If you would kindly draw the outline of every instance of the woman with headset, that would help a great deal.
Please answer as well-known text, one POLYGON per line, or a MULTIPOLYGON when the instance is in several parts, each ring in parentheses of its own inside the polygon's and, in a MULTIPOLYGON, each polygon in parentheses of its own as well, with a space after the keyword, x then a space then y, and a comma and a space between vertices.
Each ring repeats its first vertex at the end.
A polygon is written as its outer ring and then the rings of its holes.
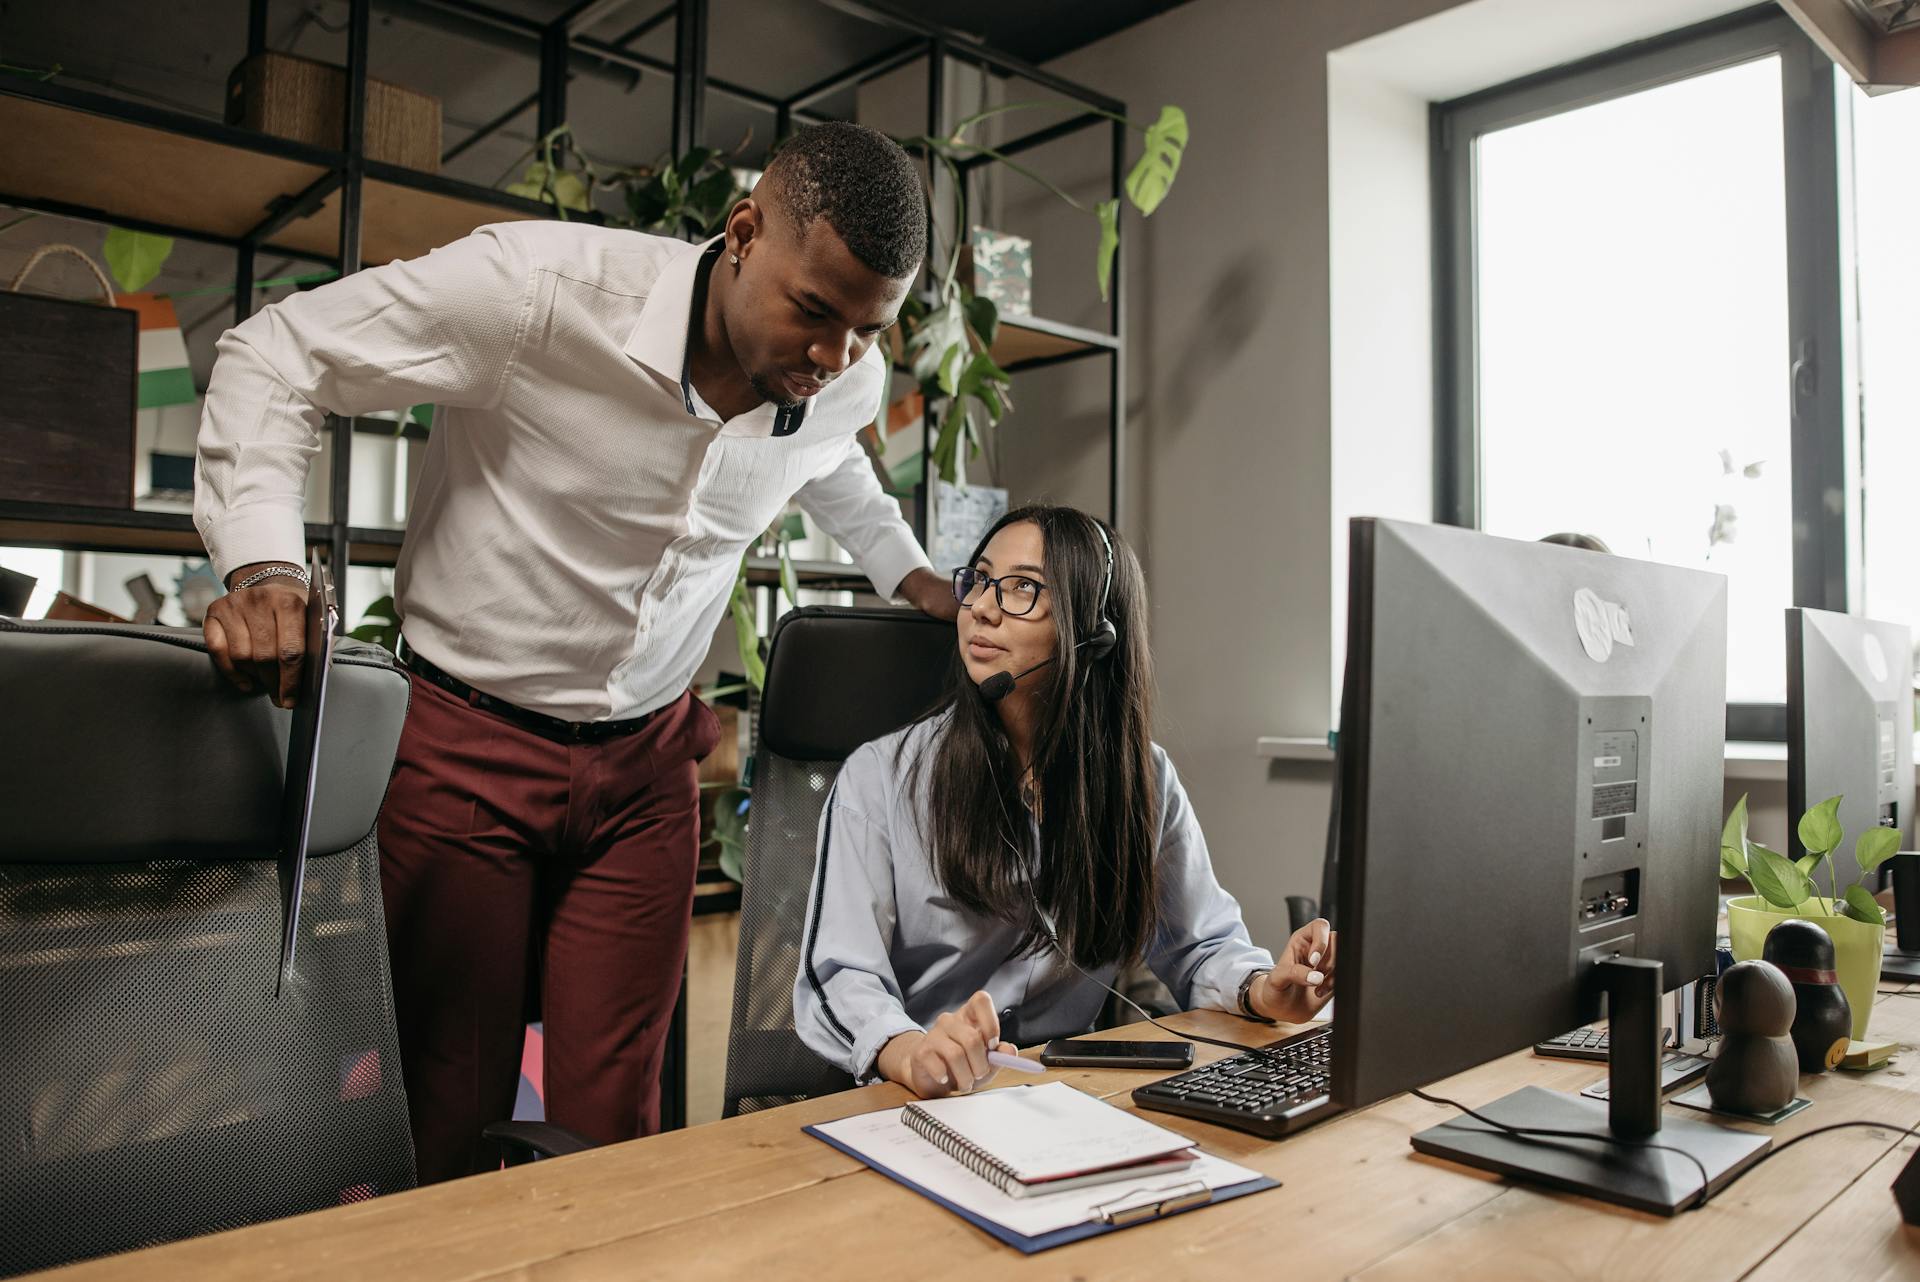
POLYGON ((847 759, 823 813, 794 996, 796 1030, 819 1055, 863 1081, 885 1077, 926 1098, 971 1090, 992 1074, 986 1053, 1090 1030, 1118 971, 1144 960, 1183 1008, 1211 1007, 1266 1020, 1304 1022, 1332 998, 1336 938, 1322 919, 1295 931, 1277 959, 1250 941, 1236 901, 1216 883, 1201 830, 1169 758, 1149 737, 1152 678, 1144 581, 1136 556, 1102 522, 1073 508, 1034 505, 1010 512, 987 533, 971 562, 955 572, 958 660, 949 694, 932 714, 901 731, 864 745, 847 759))

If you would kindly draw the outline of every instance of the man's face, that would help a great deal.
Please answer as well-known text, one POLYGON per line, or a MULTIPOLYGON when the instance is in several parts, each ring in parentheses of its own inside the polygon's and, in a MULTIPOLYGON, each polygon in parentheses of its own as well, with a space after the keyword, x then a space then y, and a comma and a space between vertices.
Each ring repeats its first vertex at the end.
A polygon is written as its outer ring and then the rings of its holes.
MULTIPOLYGON (((739 255, 741 262, 723 303, 722 317, 734 355, 760 397, 783 407, 795 407, 856 364, 895 319, 913 278, 889 279, 860 263, 826 219, 819 219, 800 237, 780 211, 744 201, 727 224, 728 250, 739 255)), ((735 270, 723 259, 715 271, 735 270)))

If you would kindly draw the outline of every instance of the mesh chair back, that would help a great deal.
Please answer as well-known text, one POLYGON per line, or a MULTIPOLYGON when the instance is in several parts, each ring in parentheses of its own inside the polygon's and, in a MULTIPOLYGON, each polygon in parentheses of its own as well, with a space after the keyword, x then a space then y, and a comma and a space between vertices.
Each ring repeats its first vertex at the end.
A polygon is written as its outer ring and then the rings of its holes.
POLYGON ((792 1002, 821 811, 843 761, 856 747, 900 728, 930 709, 941 696, 956 652, 953 626, 906 609, 808 607, 783 616, 773 635, 760 714, 747 846, 743 863, 742 907, 724 1101, 727 1117, 847 1088, 852 1080, 815 1055, 794 1032, 792 1002))
POLYGON ((381 650, 340 642, 331 676, 295 978, 275 997, 281 912, 274 850, 289 714, 226 689, 193 631, 0 622, 0 1045, 6 1046, 0 1104, 0 1276, 375 1196, 415 1181, 389 985, 374 827, 407 706, 407 680, 381 650))

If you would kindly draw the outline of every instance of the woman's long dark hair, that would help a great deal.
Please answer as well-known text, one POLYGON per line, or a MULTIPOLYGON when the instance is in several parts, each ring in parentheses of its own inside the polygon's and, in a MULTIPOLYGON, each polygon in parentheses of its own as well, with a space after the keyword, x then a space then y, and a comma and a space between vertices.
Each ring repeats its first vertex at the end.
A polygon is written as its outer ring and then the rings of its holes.
POLYGON ((930 717, 951 714, 944 733, 912 763, 909 786, 918 795, 923 771, 931 771, 927 818, 935 873, 946 892, 967 909, 1021 926, 1023 954, 1039 952, 1049 940, 1035 907, 1051 919, 1059 948, 1084 967, 1129 963, 1143 956, 1156 923, 1157 798, 1150 737, 1151 672, 1144 581, 1137 558, 1110 528, 1074 508, 1038 504, 1010 511, 987 532, 969 564, 976 563, 994 534, 1008 525, 1031 521, 1042 531, 1049 601, 1056 634, 1055 663, 1026 680, 1044 677, 1031 761, 1040 817, 1038 870, 1030 885, 1026 869, 1033 864, 1032 824, 1019 792, 1021 771, 999 719, 967 674, 956 647, 950 690, 930 717), (1116 647, 1101 659, 1075 647, 1095 630, 1107 568, 1103 529, 1113 544, 1113 572, 1105 612, 1119 634, 1116 647))

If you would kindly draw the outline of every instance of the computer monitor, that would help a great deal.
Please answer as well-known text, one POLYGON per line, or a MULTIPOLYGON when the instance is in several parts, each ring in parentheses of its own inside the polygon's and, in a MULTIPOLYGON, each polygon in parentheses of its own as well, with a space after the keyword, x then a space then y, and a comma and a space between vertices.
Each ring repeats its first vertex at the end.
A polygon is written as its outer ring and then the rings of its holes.
POLYGON ((1333 1100, 1349 1109, 1422 1086, 1601 1016, 1611 1018, 1611 1101, 1603 1102, 1530 1087, 1477 1110, 1511 1128, 1577 1132, 1592 1139, 1523 1138, 1463 1116, 1414 1136, 1418 1151, 1667 1214, 1721 1186, 1766 1150, 1766 1139, 1659 1114, 1660 997, 1712 970, 1725 728, 1726 580, 1714 574, 1451 528, 1361 518, 1352 523, 1347 678, 1339 740, 1343 799, 1336 926, 1340 933, 1338 1013, 1333 1026, 1333 1100))
MULTIPOLYGON (((1896 828, 1901 834, 1900 850, 1913 849, 1915 780, 1913 752, 1914 730, 1911 633, 1905 626, 1820 610, 1795 608, 1786 610, 1787 671, 1788 813, 1795 818, 1830 796, 1842 796, 1838 819, 1847 833, 1856 835, 1875 825, 1896 828)), ((1893 944, 1882 970, 1895 977, 1920 978, 1920 958, 1893 944)), ((1901 921, 1902 942, 1920 949, 1920 924, 1901 921)), ((1788 826, 1791 856, 1804 855, 1795 823, 1788 826)))

